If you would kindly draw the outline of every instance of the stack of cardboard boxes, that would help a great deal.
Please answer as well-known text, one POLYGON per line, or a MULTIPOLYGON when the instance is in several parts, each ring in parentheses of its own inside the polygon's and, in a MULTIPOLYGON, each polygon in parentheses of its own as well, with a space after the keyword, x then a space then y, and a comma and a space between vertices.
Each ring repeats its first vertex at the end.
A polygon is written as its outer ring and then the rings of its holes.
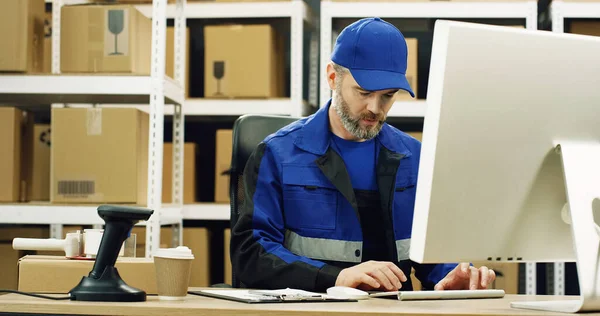
POLYGON ((0 49, 0 72, 35 73, 41 73, 43 70, 44 36, 45 0, 6 0, 2 2, 2 10, 0 10, 0 29, 4 30, 0 35, 0 42, 2 42, 0 49))

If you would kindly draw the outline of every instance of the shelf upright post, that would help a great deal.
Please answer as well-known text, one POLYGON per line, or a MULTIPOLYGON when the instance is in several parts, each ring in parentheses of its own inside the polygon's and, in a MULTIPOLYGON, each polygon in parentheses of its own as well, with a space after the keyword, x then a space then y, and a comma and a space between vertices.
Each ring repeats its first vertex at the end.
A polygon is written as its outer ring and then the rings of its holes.
POLYGON ((160 243, 160 220, 162 209, 162 177, 163 155, 164 111, 164 85, 166 53, 166 4, 167 0, 153 0, 152 7, 151 78, 150 111, 149 143, 148 154, 148 176, 147 207, 154 210, 154 213, 147 222, 146 231, 146 257, 151 258, 155 250, 159 249, 160 243))
MULTIPOLYGON (((184 165, 184 125, 185 119, 183 109, 184 104, 174 104, 173 123, 173 147, 172 158, 173 163, 172 168, 172 202, 182 216, 183 201, 184 165)), ((186 18, 184 14, 186 5, 186 0, 177 0, 176 5, 175 25, 174 34, 175 32, 174 72, 175 80, 182 89, 184 95, 182 99, 185 99, 186 92, 185 77, 185 68, 187 64, 186 57, 187 46, 186 45, 186 18)), ((182 244, 183 230, 183 219, 181 218, 178 224, 173 225, 172 242, 173 246, 178 246, 182 244)))

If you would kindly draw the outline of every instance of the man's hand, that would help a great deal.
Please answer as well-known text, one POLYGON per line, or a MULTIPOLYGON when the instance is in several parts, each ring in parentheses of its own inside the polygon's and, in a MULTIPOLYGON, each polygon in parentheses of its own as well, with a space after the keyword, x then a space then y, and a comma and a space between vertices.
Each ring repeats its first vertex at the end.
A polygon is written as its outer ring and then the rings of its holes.
POLYGON ((336 281, 335 286, 344 286, 366 290, 372 290, 377 289, 391 291, 399 290, 402 286, 401 282, 406 282, 407 278, 403 272, 395 264, 390 262, 369 261, 352 267, 342 270, 338 276, 336 281))
POLYGON ((496 276, 494 271, 483 266, 478 269, 469 265, 469 263, 461 263, 434 287, 434 290, 469 290, 486 289, 495 280, 496 276))

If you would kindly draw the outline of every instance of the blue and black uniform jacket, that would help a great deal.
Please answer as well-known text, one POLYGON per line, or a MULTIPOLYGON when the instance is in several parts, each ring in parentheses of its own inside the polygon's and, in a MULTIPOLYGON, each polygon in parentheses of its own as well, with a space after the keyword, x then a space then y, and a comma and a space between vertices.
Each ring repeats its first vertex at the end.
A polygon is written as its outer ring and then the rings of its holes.
MULTIPOLYGON (((332 286, 341 270, 362 262, 363 239, 356 197, 343 160, 330 145, 331 140, 328 113, 330 102, 316 113, 291 124, 264 139, 257 147, 247 162, 244 173, 244 202, 239 211, 239 218, 232 230, 231 255, 234 272, 244 287, 273 289, 286 287, 321 292, 332 286)), ((409 260, 409 254, 421 142, 385 123, 376 139, 378 154, 376 169, 381 208, 388 214, 392 224, 382 226, 386 231, 388 249, 393 249, 394 261, 408 277, 413 267, 424 289, 430 289, 450 271, 454 268, 457 264, 418 264, 409 260)), ((403 290, 413 289, 410 279, 403 286, 403 290)))

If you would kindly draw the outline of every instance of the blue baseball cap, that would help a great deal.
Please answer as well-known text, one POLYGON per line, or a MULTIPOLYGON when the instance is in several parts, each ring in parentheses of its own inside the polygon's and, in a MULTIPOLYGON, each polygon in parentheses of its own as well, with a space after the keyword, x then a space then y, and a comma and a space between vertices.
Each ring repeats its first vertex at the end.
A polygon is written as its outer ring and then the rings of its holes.
POLYGON ((414 98, 415 96, 406 77, 408 50, 404 36, 395 26, 377 17, 358 20, 344 29, 337 38, 335 46, 330 59, 335 63, 349 69, 356 82, 364 89, 368 91, 374 91, 392 89, 401 89, 407 91, 414 98))

